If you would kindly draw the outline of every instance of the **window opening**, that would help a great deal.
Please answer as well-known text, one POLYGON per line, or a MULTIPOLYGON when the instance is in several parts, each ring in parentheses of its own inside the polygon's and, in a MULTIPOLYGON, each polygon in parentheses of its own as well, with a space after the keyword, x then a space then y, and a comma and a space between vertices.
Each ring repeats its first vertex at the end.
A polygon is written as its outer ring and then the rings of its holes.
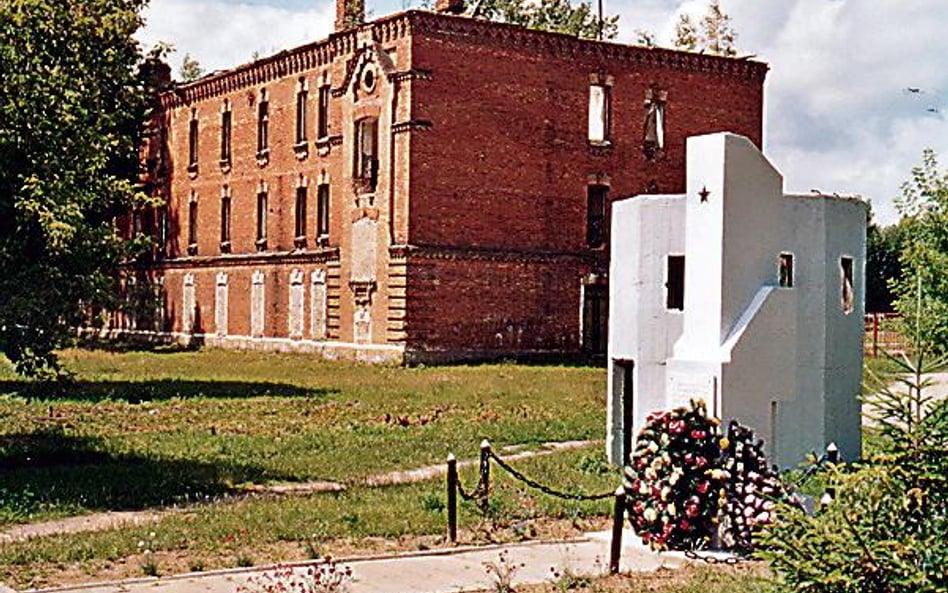
POLYGON ((221 232, 220 239, 222 252, 229 250, 229 244, 231 240, 231 197, 229 191, 225 191, 221 199, 221 232))
POLYGON ((357 142, 356 151, 355 175, 361 186, 363 192, 374 192, 377 186, 378 164, 377 150, 378 144, 378 124, 376 119, 369 118, 357 121, 356 138, 357 142))
POLYGON ((295 236, 298 242, 300 239, 305 241, 306 231, 307 201, 307 187, 303 186, 297 188, 296 193, 295 224, 295 236))
POLYGON ((586 239, 588 247, 593 248, 599 248, 604 245, 606 238, 606 209, 608 190, 608 186, 598 185, 590 185, 587 190, 587 214, 586 239))
POLYGON ((265 153, 268 149, 268 135, 269 113, 269 102, 264 97, 259 104, 258 109, 258 144, 257 148, 258 154, 265 153))
POLYGON ((840 257, 841 283, 841 301, 842 311, 847 315, 852 313, 854 309, 853 261, 853 258, 846 256, 840 257))
POLYGON ((668 255, 667 261, 666 302, 666 310, 684 311, 685 281, 685 257, 682 255, 668 255))
POLYGON ((189 203, 188 216, 188 248, 189 254, 193 255, 197 252, 198 236, 198 204, 196 196, 192 194, 192 198, 189 203))
POLYGON ((330 204, 330 188, 328 184, 320 184, 317 189, 317 236, 321 239, 328 238, 329 234, 330 204))
POLYGON ((196 170, 198 163, 198 154, 199 124, 196 110, 192 110, 192 114, 189 124, 189 171, 193 172, 196 170))
POLYGON ((329 124, 329 108, 330 88, 327 84, 319 88, 318 101, 317 135, 317 139, 328 138, 329 124))
POLYGON ((645 121, 644 150, 647 158, 651 159, 661 155, 665 148, 665 111, 667 92, 650 89, 646 91, 645 108, 645 121))
POLYGON ((307 142, 307 109, 308 93, 305 85, 305 81, 301 78, 300 85, 300 89, 297 94, 297 112, 296 127, 296 143, 301 144, 307 142))
POLYGON ((262 250, 266 249, 267 233, 267 219, 268 197, 266 190, 257 193, 257 226, 256 230, 257 238, 256 242, 258 249, 262 250))
POLYGON ((780 253, 778 261, 778 286, 785 288, 792 288, 794 284, 794 270, 793 255, 789 253, 780 253))
POLYGON ((591 142, 607 142, 609 139, 610 127, 610 103, 611 95, 609 87, 601 84, 592 84, 589 88, 589 107, 588 140, 591 142))
POLYGON ((221 136, 220 159, 222 164, 229 164, 231 160, 232 130, 232 111, 228 109, 221 114, 221 123, 222 127, 221 136))

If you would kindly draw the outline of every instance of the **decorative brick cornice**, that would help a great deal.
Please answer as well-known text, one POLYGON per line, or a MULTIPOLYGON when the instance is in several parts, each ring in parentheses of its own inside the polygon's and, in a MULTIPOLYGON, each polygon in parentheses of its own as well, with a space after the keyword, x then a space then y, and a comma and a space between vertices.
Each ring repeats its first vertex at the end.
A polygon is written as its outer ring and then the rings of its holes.
POLYGON ((340 258, 340 251, 338 247, 311 250, 300 250, 276 252, 267 252, 243 254, 226 254, 211 256, 196 256, 162 260, 144 265, 128 265, 134 269, 160 269, 164 270, 218 267, 234 267, 251 265, 282 264, 314 264, 338 262, 340 258))
POLYGON ((570 261, 593 262, 598 258, 597 254, 589 251, 540 250, 532 249, 494 248, 442 246, 410 245, 394 245, 389 248, 390 259, 409 261, 413 259, 432 260, 509 262, 516 263, 552 263, 570 261))
POLYGON ((335 58, 353 53, 356 48, 358 32, 367 27, 371 28, 373 40, 383 43, 399 40, 409 34, 409 13, 403 12, 370 23, 360 28, 332 34, 329 38, 278 53, 272 56, 213 74, 192 83, 177 86, 172 90, 162 94, 160 100, 163 109, 173 108, 237 91, 245 88, 262 85, 272 81, 329 64, 335 58))
POLYGON ((392 125, 391 129, 393 134, 398 134, 413 130, 427 130, 432 128, 433 124, 430 120, 422 119, 414 119, 402 122, 398 122, 392 125))
MULTIPOLYGON (((358 32, 370 27, 374 41, 386 43, 419 33, 446 36, 459 36, 489 44, 507 47, 523 47, 535 53, 567 58, 586 56, 597 57, 604 61, 623 61, 649 66, 743 78, 763 82, 768 70, 767 64, 751 60, 720 57, 680 51, 582 39, 570 35, 529 29, 516 25, 418 10, 410 10, 377 20, 359 28, 333 34, 328 38, 208 76, 192 83, 177 86, 159 97, 164 109, 173 108, 270 82, 274 80, 329 64, 336 57, 350 55, 356 51, 358 32)), ((431 72, 413 69, 394 73, 392 78, 425 79, 431 72)), ((345 89, 339 88, 332 91, 334 95, 345 89)))
POLYGON ((766 63, 751 60, 721 57, 661 48, 654 48, 582 39, 570 35, 530 29, 521 26, 459 16, 416 11, 407 12, 412 34, 426 33, 431 35, 462 36, 467 39, 481 39, 484 43, 506 47, 517 46, 526 48, 537 54, 543 53, 562 58, 573 58, 585 56, 597 57, 604 61, 623 61, 649 66, 694 72, 708 73, 741 78, 763 82, 769 68, 766 63))

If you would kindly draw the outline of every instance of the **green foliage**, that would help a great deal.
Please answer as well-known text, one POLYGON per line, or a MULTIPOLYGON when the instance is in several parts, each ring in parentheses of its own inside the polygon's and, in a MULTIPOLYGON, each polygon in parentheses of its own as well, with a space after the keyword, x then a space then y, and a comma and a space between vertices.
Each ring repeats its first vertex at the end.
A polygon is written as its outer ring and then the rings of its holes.
POLYGON ((140 12, 147 0, 87 0, 68 2, 53 0, 11 0, 0 3, 0 270, 0 348, 23 374, 39 374, 56 368, 53 350, 62 345, 90 307, 107 302, 113 290, 113 271, 128 247, 116 234, 113 217, 125 210, 136 198, 145 199, 136 190, 138 139, 146 105, 136 69, 141 57, 133 34, 142 24, 140 12))
POLYGON ((673 46, 678 49, 728 57, 732 57, 737 55, 735 44, 737 34, 731 24, 730 16, 722 9, 718 0, 712 0, 699 25, 695 23, 693 17, 687 13, 682 13, 676 26, 675 37, 673 41, 673 46))
MULTIPOLYGON (((944 368, 947 359, 928 356, 918 331, 912 356, 888 357, 894 371, 887 378, 874 377, 873 383, 883 386, 874 394, 863 397, 872 431, 878 434, 876 451, 864 465, 853 468, 831 467, 824 479, 837 498, 812 517, 790 508, 782 508, 777 523, 766 529, 764 558, 770 560, 784 581, 801 591, 836 593, 943 592, 948 591, 948 415, 948 401, 934 399, 925 390, 932 384, 928 374, 944 368)), ((922 307, 921 286, 917 286, 916 310, 913 319, 919 326, 927 313, 922 307)))
POLYGON ((895 308, 906 318, 915 319, 913 323, 906 324, 904 330, 927 351, 942 352, 948 351, 948 276, 945 272, 948 268, 948 174, 939 167, 935 153, 930 148, 923 152, 923 163, 912 170, 912 179, 902 184, 901 195, 895 202, 903 218, 899 225, 903 228, 903 244, 901 255, 902 278, 894 283, 896 297, 895 308), (918 307, 926 313, 916 319, 914 314, 918 307))
MULTIPOLYGON (((600 22, 591 2, 580 2, 575 6, 568 0, 543 0, 536 2, 529 0, 485 0, 477 5, 476 15, 491 20, 521 25, 530 28, 574 35, 582 38, 595 39, 600 38, 600 22)), ((618 33, 618 15, 604 16, 601 26, 601 39, 615 39, 618 33)))
POLYGON ((184 57, 179 72, 180 79, 184 82, 191 82, 200 79, 204 74, 204 69, 201 67, 199 62, 188 53, 184 57))
POLYGON ((900 224, 883 227, 871 222, 867 228, 866 259, 866 312, 893 312, 895 297, 893 286, 902 278, 902 264, 900 258, 907 236, 904 225, 900 224))

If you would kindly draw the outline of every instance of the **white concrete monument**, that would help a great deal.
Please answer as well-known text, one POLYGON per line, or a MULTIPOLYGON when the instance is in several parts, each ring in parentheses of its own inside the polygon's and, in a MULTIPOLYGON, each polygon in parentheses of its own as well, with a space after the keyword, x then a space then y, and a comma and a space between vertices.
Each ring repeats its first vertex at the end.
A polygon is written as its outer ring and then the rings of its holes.
POLYGON ((783 468, 797 465, 811 452, 821 452, 831 441, 838 444, 843 459, 857 459, 861 449, 859 394, 862 370, 862 354, 866 203, 856 197, 783 194, 783 177, 747 138, 725 133, 689 138, 687 146, 687 195, 641 195, 613 203, 611 242, 609 364, 607 450, 612 462, 625 461, 649 412, 672 408, 696 396, 707 401, 709 412, 724 420, 737 419, 766 441, 769 458, 783 468))

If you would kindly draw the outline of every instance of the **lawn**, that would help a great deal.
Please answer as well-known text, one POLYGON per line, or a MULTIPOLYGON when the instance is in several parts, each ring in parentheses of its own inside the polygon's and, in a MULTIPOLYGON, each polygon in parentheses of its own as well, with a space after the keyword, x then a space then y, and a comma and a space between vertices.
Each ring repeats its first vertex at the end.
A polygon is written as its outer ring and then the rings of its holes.
POLYGON ((100 351, 69 351, 62 354, 66 368, 75 374, 76 383, 57 392, 43 386, 19 381, 7 365, 0 372, 0 525, 101 510, 127 510, 203 501, 233 492, 241 485, 316 480, 351 482, 375 473, 442 462, 450 451, 461 457, 474 456, 483 437, 497 446, 548 441, 602 438, 605 424, 605 375, 600 368, 503 365, 409 368, 326 362, 307 356, 212 351, 111 353, 100 351))
MULTIPOLYGON (((442 463, 449 451, 461 458, 474 458, 484 437, 496 446, 570 440, 600 440, 586 448, 517 462, 519 468, 556 487, 608 493, 620 482, 616 470, 605 465, 602 439, 605 422, 605 374, 602 369, 561 366, 491 365, 409 368, 326 362, 307 356, 214 351, 122 352, 65 351, 61 358, 76 380, 59 389, 18 379, 7 365, 0 368, 0 527, 103 510, 177 509, 153 525, 0 544, 0 580, 21 587, 144 574, 143 548, 150 549, 161 573, 305 558, 318 553, 391 546, 412 548, 444 544, 445 517, 443 485, 440 480, 389 488, 364 488, 359 481, 376 473, 442 463), (348 485, 344 493, 301 496, 245 495, 246 485, 331 479, 348 485)), ((462 539, 469 542, 532 537, 538 529, 577 533, 592 526, 585 518, 607 516, 610 503, 572 503, 524 490, 495 468, 495 489, 486 518, 467 502, 461 508, 462 539)), ((470 489, 476 480, 476 468, 466 468, 461 474, 470 489)))

